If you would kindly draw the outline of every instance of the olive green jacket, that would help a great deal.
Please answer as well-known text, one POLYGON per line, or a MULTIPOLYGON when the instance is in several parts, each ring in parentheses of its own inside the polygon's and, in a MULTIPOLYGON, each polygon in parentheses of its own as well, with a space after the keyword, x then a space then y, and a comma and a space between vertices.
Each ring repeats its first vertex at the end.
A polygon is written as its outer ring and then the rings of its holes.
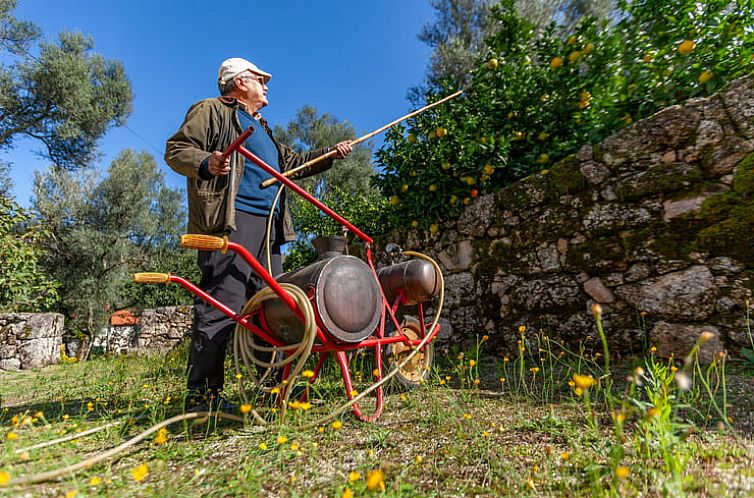
MULTIPOLYGON (((165 161, 174 170, 187 178, 188 205, 189 213, 188 232, 213 235, 222 235, 236 229, 235 214, 235 200, 244 169, 244 157, 238 152, 231 155, 229 175, 211 176, 206 170, 200 171, 203 162, 215 151, 224 151, 242 131, 236 112, 239 103, 236 99, 220 97, 202 100, 191 107, 179 129, 166 143, 165 161)), ((280 170, 287 171, 325 153, 328 149, 319 149, 299 155, 289 147, 276 141, 265 121, 260 119, 264 129, 270 136, 278 149, 280 170)), ((279 235, 282 231, 286 242, 296 238, 284 193, 281 197, 282 226, 276 228, 279 235)), ((301 173, 293 175, 294 179, 307 177, 327 170, 332 166, 332 159, 327 159, 301 173)))

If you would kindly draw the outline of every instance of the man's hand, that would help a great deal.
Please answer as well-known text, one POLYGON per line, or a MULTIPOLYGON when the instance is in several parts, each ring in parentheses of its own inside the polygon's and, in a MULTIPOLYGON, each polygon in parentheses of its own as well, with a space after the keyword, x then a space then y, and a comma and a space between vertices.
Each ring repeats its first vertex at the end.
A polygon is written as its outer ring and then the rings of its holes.
POLYGON ((208 168, 210 173, 215 176, 220 176, 227 175, 230 171, 230 157, 226 158, 223 162, 222 156, 222 152, 218 151, 214 151, 209 157, 208 164, 208 168))
POLYGON ((337 152, 332 156, 337 159, 344 159, 352 152, 353 148, 350 140, 348 141, 344 141, 337 144, 332 147, 332 150, 335 150, 337 152))

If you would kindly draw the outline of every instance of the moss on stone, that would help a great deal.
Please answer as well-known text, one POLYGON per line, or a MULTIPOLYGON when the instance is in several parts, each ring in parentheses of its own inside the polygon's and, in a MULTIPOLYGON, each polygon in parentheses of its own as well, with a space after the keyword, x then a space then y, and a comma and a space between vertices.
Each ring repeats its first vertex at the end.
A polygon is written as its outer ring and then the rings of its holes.
POLYGON ((615 235, 589 239, 583 243, 574 245, 570 247, 566 256, 566 264, 569 266, 578 270, 587 270, 593 268, 593 264, 603 261, 611 261, 616 262, 624 259, 624 252, 623 243, 620 237, 615 235))
POLYGON ((570 155, 555 163, 545 176, 547 181, 545 186, 547 190, 547 198, 551 200, 557 200, 560 196, 564 195, 577 193, 585 188, 587 184, 586 179, 580 171, 580 163, 575 155, 570 155))
POLYGON ((642 199, 658 193, 666 194, 680 190, 703 180, 703 172, 698 168, 682 163, 673 163, 669 164, 659 164, 638 175, 623 180, 616 185, 615 192, 621 199, 625 201, 642 199))
POLYGON ((734 192, 746 200, 752 199, 754 196, 754 153, 747 156, 738 164, 733 184, 733 188, 734 192))
POLYGON ((729 256, 740 260, 749 267, 754 267, 754 152, 742 160, 738 165, 735 173, 732 191, 711 196, 705 200, 702 206, 700 216, 706 226, 698 232, 696 243, 698 249, 707 251, 714 256, 729 256))

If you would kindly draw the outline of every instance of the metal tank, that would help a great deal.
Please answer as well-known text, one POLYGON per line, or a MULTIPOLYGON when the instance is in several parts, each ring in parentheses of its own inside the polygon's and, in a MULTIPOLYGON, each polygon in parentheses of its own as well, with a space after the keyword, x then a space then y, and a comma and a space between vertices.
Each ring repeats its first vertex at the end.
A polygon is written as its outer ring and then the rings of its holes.
POLYGON ((377 271, 378 279, 389 305, 393 303, 400 292, 403 296, 400 304, 411 305, 428 301, 439 294, 439 283, 435 270, 429 262, 419 259, 415 259, 382 268, 377 271))
MULTIPOLYGON (((276 278, 278 282, 292 283, 305 291, 310 298, 320 328, 339 342, 350 343, 357 343, 371 335, 379 324, 382 311, 382 300, 379 285, 370 267, 359 258, 341 254, 345 247, 345 240, 341 237, 327 237, 325 242, 315 238, 314 246, 318 250, 319 258, 315 263, 292 272, 286 273, 276 278)), ((271 335, 288 344, 299 342, 303 336, 303 325, 299 318, 280 300, 270 300, 263 303, 263 319, 271 335)))

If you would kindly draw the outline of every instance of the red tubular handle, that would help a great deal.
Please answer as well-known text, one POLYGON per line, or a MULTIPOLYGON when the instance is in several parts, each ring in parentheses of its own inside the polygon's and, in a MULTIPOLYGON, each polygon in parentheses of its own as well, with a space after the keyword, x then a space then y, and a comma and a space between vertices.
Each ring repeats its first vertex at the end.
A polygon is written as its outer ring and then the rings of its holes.
POLYGON ((239 135, 228 147, 223 153, 222 158, 223 161, 234 151, 242 144, 246 141, 246 140, 254 131, 253 127, 249 126, 246 130, 239 135))

